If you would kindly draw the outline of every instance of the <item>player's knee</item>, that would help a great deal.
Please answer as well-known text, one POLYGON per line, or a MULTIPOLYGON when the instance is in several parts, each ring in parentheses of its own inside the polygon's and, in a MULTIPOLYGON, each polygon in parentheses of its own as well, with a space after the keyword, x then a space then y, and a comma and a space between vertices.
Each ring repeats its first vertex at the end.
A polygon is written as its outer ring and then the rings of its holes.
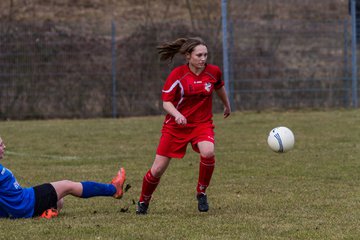
POLYGON ((201 155, 201 157, 206 158, 213 158, 214 156, 214 151, 210 149, 206 150, 205 150, 200 153, 201 155))
POLYGON ((72 181, 68 180, 60 180, 62 181, 54 182, 55 186, 59 186, 66 187, 71 186, 72 181))
POLYGON ((61 188, 63 192, 63 194, 66 194, 64 195, 60 195, 62 196, 66 196, 66 195, 75 193, 77 191, 77 187, 75 183, 76 182, 74 182, 70 180, 63 180, 59 183, 61 183, 61 188))
POLYGON ((160 161, 159 159, 155 159, 155 161, 150 170, 152 175, 157 178, 160 178, 166 170, 170 160, 170 158, 160 158, 160 161))
POLYGON ((163 174, 166 168, 164 168, 161 166, 156 166, 158 167, 153 167, 151 168, 151 172, 152 176, 157 177, 155 178, 160 178, 163 174))

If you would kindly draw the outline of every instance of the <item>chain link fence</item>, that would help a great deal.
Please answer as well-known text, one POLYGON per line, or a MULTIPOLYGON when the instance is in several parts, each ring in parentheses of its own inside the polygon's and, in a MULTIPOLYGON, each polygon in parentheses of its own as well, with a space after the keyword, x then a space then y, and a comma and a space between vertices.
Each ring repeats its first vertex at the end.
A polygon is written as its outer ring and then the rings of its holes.
POLYGON ((232 24, 231 52, 231 80, 232 100, 236 109, 260 109, 279 108, 283 109, 296 108, 320 108, 349 107, 351 100, 351 75, 350 24, 346 19, 333 21, 304 21, 292 20, 282 21, 277 19, 260 22, 237 21, 232 24))
MULTIPOLYGON (((19 22, 0 25, 0 119, 30 119, 114 117, 153 115, 162 114, 161 88, 172 67, 184 63, 183 57, 178 57, 170 64, 160 62, 155 47, 161 42, 185 36, 199 36, 205 39, 209 48, 209 62, 223 67, 221 24, 221 17, 213 19, 160 20, 156 22, 134 25, 131 32, 122 32, 124 22, 109 21, 107 28, 89 30, 89 26, 79 24, 65 25, 47 21, 40 24, 19 22)), ((229 14, 228 37, 230 68, 229 96, 234 110, 254 110, 308 108, 335 108, 351 106, 351 31, 350 16, 328 20, 320 19, 285 19, 269 16, 258 19, 239 17, 229 14)), ((222 111, 222 106, 215 96, 214 112, 222 111)))

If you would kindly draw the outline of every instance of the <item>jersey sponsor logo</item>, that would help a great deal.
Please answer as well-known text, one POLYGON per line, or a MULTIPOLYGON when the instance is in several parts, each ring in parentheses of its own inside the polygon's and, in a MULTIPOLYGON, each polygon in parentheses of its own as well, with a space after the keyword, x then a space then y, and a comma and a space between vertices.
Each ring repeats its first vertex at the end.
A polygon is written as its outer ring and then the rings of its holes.
POLYGON ((205 83, 205 90, 208 92, 210 92, 211 88, 211 83, 205 83))
POLYGON ((201 84, 203 82, 201 81, 194 81, 194 84, 201 84))

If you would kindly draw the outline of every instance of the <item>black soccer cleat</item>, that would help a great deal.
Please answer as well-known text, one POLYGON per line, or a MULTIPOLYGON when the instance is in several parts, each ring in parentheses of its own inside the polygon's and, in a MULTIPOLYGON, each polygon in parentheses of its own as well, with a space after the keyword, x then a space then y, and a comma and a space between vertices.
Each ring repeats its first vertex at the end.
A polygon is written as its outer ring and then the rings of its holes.
POLYGON ((209 206, 207 201, 207 197, 205 193, 200 193, 197 195, 198 205, 198 210, 201 212, 207 212, 209 210, 209 206))
POLYGON ((146 215, 147 213, 148 207, 149 205, 144 202, 138 202, 136 212, 136 214, 141 215, 146 215))

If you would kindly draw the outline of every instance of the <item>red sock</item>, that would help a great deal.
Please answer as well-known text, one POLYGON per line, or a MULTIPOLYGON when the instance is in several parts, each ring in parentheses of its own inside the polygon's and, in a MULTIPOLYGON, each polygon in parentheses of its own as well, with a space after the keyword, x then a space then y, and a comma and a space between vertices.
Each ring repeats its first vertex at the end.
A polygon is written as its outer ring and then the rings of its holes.
POLYGON ((206 189, 209 185, 214 169, 215 165, 215 156, 208 158, 206 158, 202 156, 200 156, 201 160, 200 159, 199 174, 197 189, 197 192, 200 193, 205 193, 206 189))
POLYGON ((160 181, 160 178, 158 178, 154 177, 151 173, 151 170, 148 170, 148 171, 144 177, 143 179, 142 190, 141 195, 139 200, 140 202, 144 202, 148 205, 152 196, 152 195, 160 181))

